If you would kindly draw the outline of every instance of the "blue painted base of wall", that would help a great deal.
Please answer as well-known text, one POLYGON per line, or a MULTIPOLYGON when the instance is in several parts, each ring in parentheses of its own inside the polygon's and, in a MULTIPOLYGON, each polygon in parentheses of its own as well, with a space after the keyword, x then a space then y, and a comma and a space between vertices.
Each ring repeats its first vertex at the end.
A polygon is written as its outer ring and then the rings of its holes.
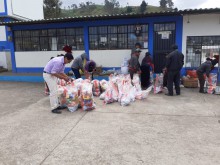
MULTIPOLYGON (((4 81, 15 82, 44 82, 44 80, 42 76, 0 76, 0 81, 4 81)), ((108 80, 108 76, 94 76, 94 79, 101 80, 103 79, 108 80)), ((84 78, 83 76, 82 78, 84 78)))

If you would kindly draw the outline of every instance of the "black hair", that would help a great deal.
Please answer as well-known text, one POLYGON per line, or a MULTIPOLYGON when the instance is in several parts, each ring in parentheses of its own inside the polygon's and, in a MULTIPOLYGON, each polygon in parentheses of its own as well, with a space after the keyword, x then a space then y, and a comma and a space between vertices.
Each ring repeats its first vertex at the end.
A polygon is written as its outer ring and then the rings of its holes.
POLYGON ((142 46, 141 44, 137 42, 136 44, 135 42, 135 47, 138 46, 139 46, 140 49, 142 46))
POLYGON ((73 55, 70 53, 66 53, 64 56, 64 58, 67 58, 67 60, 73 60, 73 55))
POLYGON ((178 45, 174 44, 171 46, 173 50, 178 49, 178 45))
POLYGON ((146 56, 150 56, 151 55, 150 52, 146 52, 145 55, 146 56))
POLYGON ((61 55, 57 55, 57 57, 60 57, 65 55, 63 54, 59 54, 61 55))

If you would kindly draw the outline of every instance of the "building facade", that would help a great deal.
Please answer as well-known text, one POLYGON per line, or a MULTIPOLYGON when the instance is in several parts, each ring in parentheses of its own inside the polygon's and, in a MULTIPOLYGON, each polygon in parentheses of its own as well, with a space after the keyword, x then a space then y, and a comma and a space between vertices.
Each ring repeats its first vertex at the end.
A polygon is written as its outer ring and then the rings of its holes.
POLYGON ((1 22, 0 25, 6 27, 11 35, 11 40, 9 40, 9 49, 13 72, 42 72, 45 65, 51 57, 63 53, 61 48, 65 45, 72 45, 74 58, 84 52, 86 52, 89 58, 95 61, 105 69, 119 68, 124 58, 130 59, 131 50, 137 42, 141 43, 142 49, 140 60, 141 61, 145 53, 149 51, 152 55, 154 60, 156 73, 161 73, 165 63, 165 57, 171 50, 171 45, 175 43, 179 46, 179 50, 185 55, 185 63, 183 71, 183 75, 186 68, 194 68, 199 66, 208 55, 212 56, 219 53, 220 41, 220 9, 201 9, 199 10, 192 10, 174 11, 160 12, 141 14, 134 14, 94 16, 63 18, 40 20, 27 20, 21 21, 1 22))

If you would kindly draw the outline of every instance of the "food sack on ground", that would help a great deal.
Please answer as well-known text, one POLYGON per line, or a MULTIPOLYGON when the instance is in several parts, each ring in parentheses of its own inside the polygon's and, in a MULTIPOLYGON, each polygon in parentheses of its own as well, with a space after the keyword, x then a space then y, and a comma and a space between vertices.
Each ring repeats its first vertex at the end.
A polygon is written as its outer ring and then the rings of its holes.
POLYGON ((83 82, 85 83, 82 83, 81 90, 81 106, 84 111, 92 110, 95 109, 95 104, 93 99, 92 88, 92 84, 87 82, 83 82))
POLYGON ((162 73, 160 74, 156 74, 156 76, 154 86, 154 94, 161 93, 163 89, 163 74, 162 73))
POLYGON ((100 87, 99 80, 93 80, 92 82, 93 86, 92 87, 93 95, 95 96, 99 96, 101 94, 100 87))

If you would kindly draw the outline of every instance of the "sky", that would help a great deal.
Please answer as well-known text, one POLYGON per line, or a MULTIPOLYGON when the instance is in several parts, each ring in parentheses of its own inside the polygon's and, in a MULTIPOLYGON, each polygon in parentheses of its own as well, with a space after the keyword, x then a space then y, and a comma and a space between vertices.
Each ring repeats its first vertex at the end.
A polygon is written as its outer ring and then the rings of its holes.
MULTIPOLYGON (((176 8, 176 7, 180 10, 187 9, 191 9, 208 8, 216 8, 216 7, 220 8, 220 0, 173 0, 174 4, 174 8, 176 8)), ((104 0, 68 0, 59 0, 63 2, 62 8, 63 6, 67 7, 72 5, 70 4, 77 4, 77 5, 82 2, 84 2, 84 3, 89 1, 94 3, 97 4, 104 4, 104 0)), ((130 6, 139 6, 142 2, 142 0, 118 0, 118 1, 120 4, 120 6, 127 6, 127 4, 130 6)), ((146 3, 148 3, 148 5, 157 6, 159 6, 159 0, 145 0, 146 3)))

